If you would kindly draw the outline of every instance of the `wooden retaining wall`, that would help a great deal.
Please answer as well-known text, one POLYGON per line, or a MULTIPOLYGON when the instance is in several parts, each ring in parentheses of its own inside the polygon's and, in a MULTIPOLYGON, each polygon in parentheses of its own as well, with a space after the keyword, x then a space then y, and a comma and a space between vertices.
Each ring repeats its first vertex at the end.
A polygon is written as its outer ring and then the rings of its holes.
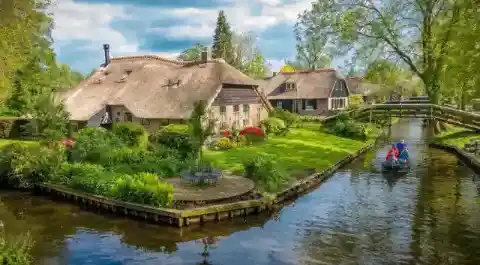
POLYGON ((338 162, 329 168, 299 181, 277 194, 276 198, 272 203, 262 199, 247 200, 182 210, 166 208, 159 208, 116 200, 97 195, 90 194, 70 189, 62 186, 51 184, 38 184, 35 188, 35 192, 75 202, 88 208, 101 209, 114 213, 138 219, 142 219, 158 223, 168 224, 174 226, 181 227, 208 222, 229 219, 239 216, 246 216, 252 214, 256 214, 284 203, 288 200, 302 195, 307 191, 318 185, 329 177, 337 170, 350 162, 373 147, 376 144, 369 144, 355 153, 348 156, 338 162))
POLYGON ((445 145, 437 143, 430 143, 429 146, 446 151, 453 154, 467 166, 472 169, 475 173, 480 174, 480 163, 479 159, 476 158, 475 155, 471 154, 468 153, 455 146, 449 145, 445 145))

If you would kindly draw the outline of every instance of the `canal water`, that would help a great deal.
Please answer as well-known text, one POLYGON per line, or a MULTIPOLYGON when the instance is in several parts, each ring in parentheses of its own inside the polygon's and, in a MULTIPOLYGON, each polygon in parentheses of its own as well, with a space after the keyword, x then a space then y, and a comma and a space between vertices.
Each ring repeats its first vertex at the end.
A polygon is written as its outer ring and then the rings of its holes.
POLYGON ((306 264, 364 265, 369 264, 423 264, 436 265, 449 264, 480 265, 480 180, 467 168, 459 164, 454 156, 427 146, 427 135, 418 120, 402 121, 392 128, 391 139, 336 173, 316 190, 300 198, 274 215, 249 217, 185 230, 158 226, 111 216, 104 216, 83 210, 67 203, 54 202, 46 198, 15 192, 1 192, 0 218, 9 234, 21 233, 29 230, 36 243, 34 249, 35 265, 52 264, 72 265, 169 264, 263 265, 306 264), (411 171, 402 175, 380 174, 380 164, 386 153, 388 143, 401 138, 407 141, 413 163, 411 171))

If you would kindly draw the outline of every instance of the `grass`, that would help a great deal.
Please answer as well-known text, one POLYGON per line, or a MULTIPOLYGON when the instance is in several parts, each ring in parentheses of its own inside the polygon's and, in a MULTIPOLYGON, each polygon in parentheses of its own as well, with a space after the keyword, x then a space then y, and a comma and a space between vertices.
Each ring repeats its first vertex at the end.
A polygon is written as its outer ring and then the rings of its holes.
POLYGON ((465 143, 467 143, 471 140, 480 140, 480 134, 476 133, 473 131, 466 129, 449 125, 447 130, 437 134, 434 141, 437 143, 442 144, 455 146, 462 149, 464 148, 465 143))
POLYGON ((212 163, 217 168, 230 171, 235 174, 243 174, 243 161, 257 153, 262 153, 274 156, 278 164, 282 165, 292 175, 301 175, 308 169, 314 169, 318 172, 331 166, 348 155, 354 153, 369 143, 373 142, 379 132, 378 130, 372 133, 373 137, 367 141, 349 139, 340 137, 324 132, 318 123, 309 123, 300 128, 292 129, 290 133, 286 136, 270 136, 266 143, 253 146, 232 149, 224 151, 216 151, 206 150, 204 154, 204 158, 212 163))
POLYGON ((0 139, 0 148, 2 148, 7 145, 18 142, 25 143, 34 143, 37 141, 32 141, 18 140, 4 139, 0 139))

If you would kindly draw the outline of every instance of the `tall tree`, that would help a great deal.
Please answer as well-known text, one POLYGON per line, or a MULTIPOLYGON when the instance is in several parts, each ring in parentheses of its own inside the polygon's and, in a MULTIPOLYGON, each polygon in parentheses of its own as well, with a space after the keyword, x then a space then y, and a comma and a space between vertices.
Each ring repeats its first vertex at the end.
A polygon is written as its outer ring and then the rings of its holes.
POLYGON ((219 13, 217 20, 217 23, 213 39, 212 52, 212 58, 222 58, 228 63, 232 65, 234 64, 234 52, 232 44, 232 32, 228 23, 225 15, 223 9, 219 13))
POLYGON ((463 3, 470 0, 402 0, 377 1, 371 0, 318 0, 312 4, 312 10, 305 11, 299 18, 299 23, 312 30, 323 32, 335 45, 352 48, 357 52, 361 51, 373 53, 379 51, 386 58, 392 55, 407 65, 425 84, 427 92, 432 102, 437 103, 441 100, 440 87, 440 74, 445 64, 447 50, 453 35, 453 31, 465 9, 463 3))
POLYGON ((455 104, 462 109, 474 98, 480 96, 480 74, 477 72, 480 67, 480 47, 477 42, 480 38, 480 10, 476 8, 473 2, 465 2, 466 7, 456 26, 452 32, 452 39, 449 44, 449 48, 447 51, 447 58, 445 61, 445 65, 442 70, 442 93, 449 103, 455 104))
POLYGON ((201 53, 203 51, 207 48, 205 45, 198 43, 196 43, 195 46, 184 50, 177 58, 178 60, 187 61, 195 61, 200 59, 201 53))
POLYGON ((333 50, 328 45, 328 38, 319 30, 312 28, 308 28, 304 23, 297 23, 294 28, 294 32, 297 43, 296 46, 296 58, 292 61, 286 61, 286 64, 290 65, 299 70, 314 69, 327 67, 332 63, 333 50))
POLYGON ((233 54, 234 58, 233 62, 233 66, 249 76, 253 78, 258 78, 265 77, 269 70, 269 66, 264 58, 261 54, 260 50, 257 43, 257 36, 252 32, 248 32, 246 33, 234 33, 232 38, 233 54))

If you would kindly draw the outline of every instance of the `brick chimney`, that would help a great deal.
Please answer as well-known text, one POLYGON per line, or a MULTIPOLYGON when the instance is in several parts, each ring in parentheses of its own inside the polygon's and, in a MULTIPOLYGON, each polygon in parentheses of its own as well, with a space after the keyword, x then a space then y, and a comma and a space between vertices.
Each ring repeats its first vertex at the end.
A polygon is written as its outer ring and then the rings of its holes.
POLYGON ((110 47, 109 44, 103 44, 104 54, 104 62, 103 66, 105 67, 106 66, 110 63, 110 56, 109 51, 110 47))
POLYGON ((208 48, 205 49, 201 51, 201 55, 200 58, 202 63, 208 63, 206 62, 210 59, 208 48))

